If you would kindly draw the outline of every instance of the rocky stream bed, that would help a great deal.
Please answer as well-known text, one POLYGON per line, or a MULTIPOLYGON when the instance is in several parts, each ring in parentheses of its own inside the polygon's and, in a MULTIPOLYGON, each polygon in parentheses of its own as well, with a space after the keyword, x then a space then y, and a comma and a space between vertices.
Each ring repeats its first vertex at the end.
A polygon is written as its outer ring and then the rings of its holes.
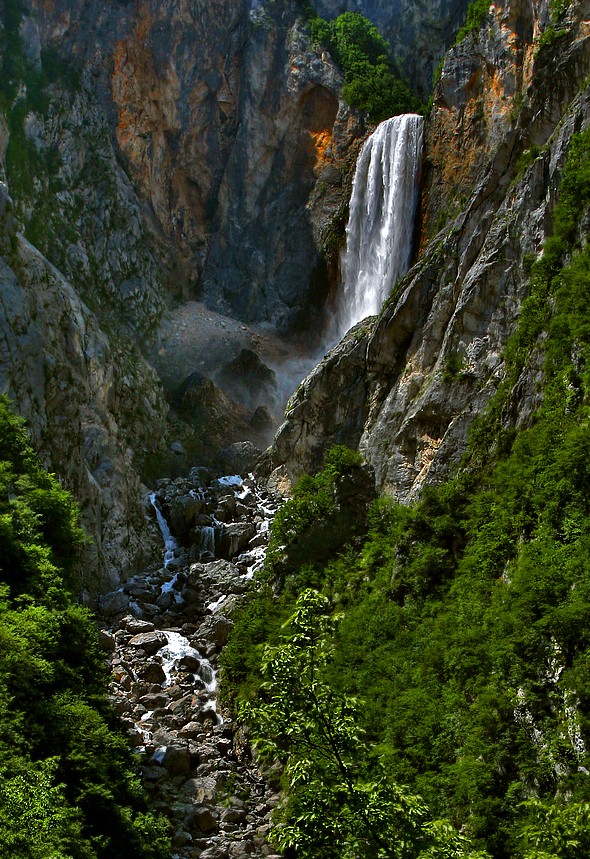
POLYGON ((163 812, 172 821, 174 859, 238 859, 243 856, 270 857, 276 854, 266 842, 271 812, 280 800, 253 760, 245 737, 216 699, 219 658, 233 624, 232 616, 264 560, 270 523, 282 499, 261 488, 251 476, 243 480, 238 475, 213 479, 204 469, 193 469, 188 478, 161 480, 149 498, 165 543, 163 565, 128 580, 121 588, 100 598, 98 608, 103 621, 101 643, 108 656, 113 677, 111 691, 113 704, 129 734, 130 745, 141 755, 141 776, 155 810, 163 812))

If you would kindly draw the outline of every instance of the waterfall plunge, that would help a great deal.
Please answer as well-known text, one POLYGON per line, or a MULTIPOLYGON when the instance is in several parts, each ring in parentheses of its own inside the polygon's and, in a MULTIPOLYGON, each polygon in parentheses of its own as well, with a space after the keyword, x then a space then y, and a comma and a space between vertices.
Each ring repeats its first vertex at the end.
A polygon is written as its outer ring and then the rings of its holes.
POLYGON ((411 255, 415 213, 418 193, 418 178, 422 146, 423 118, 414 114, 405 114, 384 121, 364 143, 359 155, 352 190, 349 219, 346 229, 346 248, 342 260, 342 289, 335 313, 334 332, 339 339, 356 323, 366 317, 378 313, 396 281, 407 272, 411 255))

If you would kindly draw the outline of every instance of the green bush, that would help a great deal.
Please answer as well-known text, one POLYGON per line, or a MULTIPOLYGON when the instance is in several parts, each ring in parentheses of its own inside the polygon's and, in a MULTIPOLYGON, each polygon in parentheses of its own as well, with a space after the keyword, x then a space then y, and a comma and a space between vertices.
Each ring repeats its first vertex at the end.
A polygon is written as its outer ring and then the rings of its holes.
POLYGON ((488 0, 472 0, 467 9, 465 22, 456 35, 455 44, 460 44, 466 37, 480 29, 489 13, 490 4, 488 0))
POLYGON ((75 603, 68 589, 73 561, 84 538, 74 502, 53 476, 45 473, 30 445, 23 421, 12 415, 6 397, 0 397, 0 855, 24 859, 123 859, 158 859, 167 855, 166 823, 148 814, 125 737, 106 701, 108 676, 98 644, 96 628, 89 612, 75 603))
POLYGON ((379 122, 392 116, 421 109, 421 103, 412 93, 407 82, 397 74, 391 61, 388 44, 372 23, 359 13, 347 12, 329 22, 316 16, 310 17, 309 24, 312 38, 326 48, 342 70, 344 79, 343 96, 351 106, 367 113, 373 122, 379 122))

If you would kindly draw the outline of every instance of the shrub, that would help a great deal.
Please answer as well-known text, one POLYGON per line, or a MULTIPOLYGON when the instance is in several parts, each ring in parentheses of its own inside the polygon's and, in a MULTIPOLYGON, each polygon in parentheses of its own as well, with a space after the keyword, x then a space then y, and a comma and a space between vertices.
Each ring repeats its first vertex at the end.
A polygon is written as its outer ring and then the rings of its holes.
POLYGON ((346 12, 330 22, 315 16, 311 17, 309 23, 312 38, 326 47, 342 70, 344 79, 343 96, 351 106, 367 113, 374 123, 395 115, 419 110, 421 105, 418 99, 413 95, 407 82, 396 73, 389 54, 389 46, 371 22, 358 13, 346 12))

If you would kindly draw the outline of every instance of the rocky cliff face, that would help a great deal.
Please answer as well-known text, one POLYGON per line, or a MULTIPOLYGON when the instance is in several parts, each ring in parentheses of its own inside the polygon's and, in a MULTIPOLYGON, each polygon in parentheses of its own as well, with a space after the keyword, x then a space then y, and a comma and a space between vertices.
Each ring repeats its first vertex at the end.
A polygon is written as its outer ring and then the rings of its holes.
MULTIPOLYGON (((208 302, 242 318, 271 321, 286 330, 302 324, 303 307, 320 309, 326 290, 321 251, 330 241, 334 216, 342 218, 344 176, 354 163, 354 143, 364 132, 363 124, 338 103, 339 75, 329 59, 310 50, 295 4, 210 3, 171 5, 149 2, 138 5, 33 1, 22 4, 7 2, 0 32, 0 59, 3 71, 0 129, 0 173, 12 200, 3 216, 4 241, 0 299, 3 305, 0 386, 29 421, 34 440, 48 464, 77 495, 96 547, 85 563, 85 582, 93 591, 114 584, 146 559, 151 539, 141 500, 145 461, 162 461, 168 441, 167 409, 157 377, 134 346, 156 331, 166 302, 201 292, 208 302)), ((202 453, 190 430, 179 430, 202 453)))
POLYGON ((435 71, 445 51, 452 43, 456 33, 464 21, 468 0, 419 0, 412 2, 405 0, 337 0, 316 0, 314 5, 320 15, 331 19, 345 11, 359 12, 373 22, 388 40, 392 46, 393 53, 403 71, 422 98, 426 102, 430 95, 435 71))
POLYGON ((46 464, 80 500, 83 523, 94 540, 84 553, 80 575, 80 586, 93 591, 118 584, 127 571, 136 569, 151 558, 160 541, 150 539, 135 460, 156 453, 165 434, 165 406, 155 374, 133 351, 113 345, 99 326, 96 316, 85 306, 68 280, 34 247, 16 232, 4 188, 0 221, 3 229, 0 269, 0 389, 11 397, 21 414, 28 420, 31 437, 46 464))
MULTIPOLYGON (((320 309, 326 292, 318 292, 316 275, 332 222, 347 195, 341 192, 343 177, 355 161, 351 145, 365 130, 339 103, 340 76, 328 57, 313 50, 305 33, 299 3, 228 2, 189 4, 83 4, 31 0, 30 13, 20 28, 29 43, 38 45, 35 61, 42 64, 50 51, 63 63, 66 58, 81 73, 82 95, 77 92, 54 110, 51 129, 41 120, 38 135, 42 147, 57 143, 62 159, 73 165, 74 176, 59 175, 68 191, 93 152, 97 165, 118 186, 101 195, 115 205, 115 216, 132 222, 131 234, 141 240, 142 253, 127 251, 127 270, 108 291, 109 299, 119 296, 124 318, 135 318, 138 298, 150 306, 141 319, 147 326, 156 320, 165 296, 181 299, 201 297, 211 306, 248 321, 264 321, 285 332, 303 326, 302 313, 320 309), (77 153, 63 152, 67 138, 77 137, 77 153), (319 182, 322 192, 310 201, 310 192, 319 182), (322 205, 335 190, 339 200, 322 205)), ((97 175, 87 181, 95 190, 97 175)))
MULTIPOLYGON (((404 500, 418 494, 425 481, 444 479, 465 450, 467 431, 475 415, 483 410, 503 376, 502 351, 514 327, 528 287, 528 268, 551 229, 551 216, 561 172, 572 135, 590 123, 590 93, 586 84, 590 63, 587 2, 574 5, 559 22, 559 31, 551 29, 548 5, 520 0, 491 9, 482 31, 451 51, 446 59, 429 126, 426 159, 431 168, 424 187, 425 230, 452 217, 451 201, 461 210, 425 247, 417 264, 395 290, 379 318, 359 324, 297 390, 267 460, 267 468, 285 464, 293 476, 319 467, 324 449, 337 441, 360 448, 375 470, 377 485, 404 500)), ((508 420, 526 422, 540 395, 535 385, 541 365, 541 356, 515 386, 508 420)))

